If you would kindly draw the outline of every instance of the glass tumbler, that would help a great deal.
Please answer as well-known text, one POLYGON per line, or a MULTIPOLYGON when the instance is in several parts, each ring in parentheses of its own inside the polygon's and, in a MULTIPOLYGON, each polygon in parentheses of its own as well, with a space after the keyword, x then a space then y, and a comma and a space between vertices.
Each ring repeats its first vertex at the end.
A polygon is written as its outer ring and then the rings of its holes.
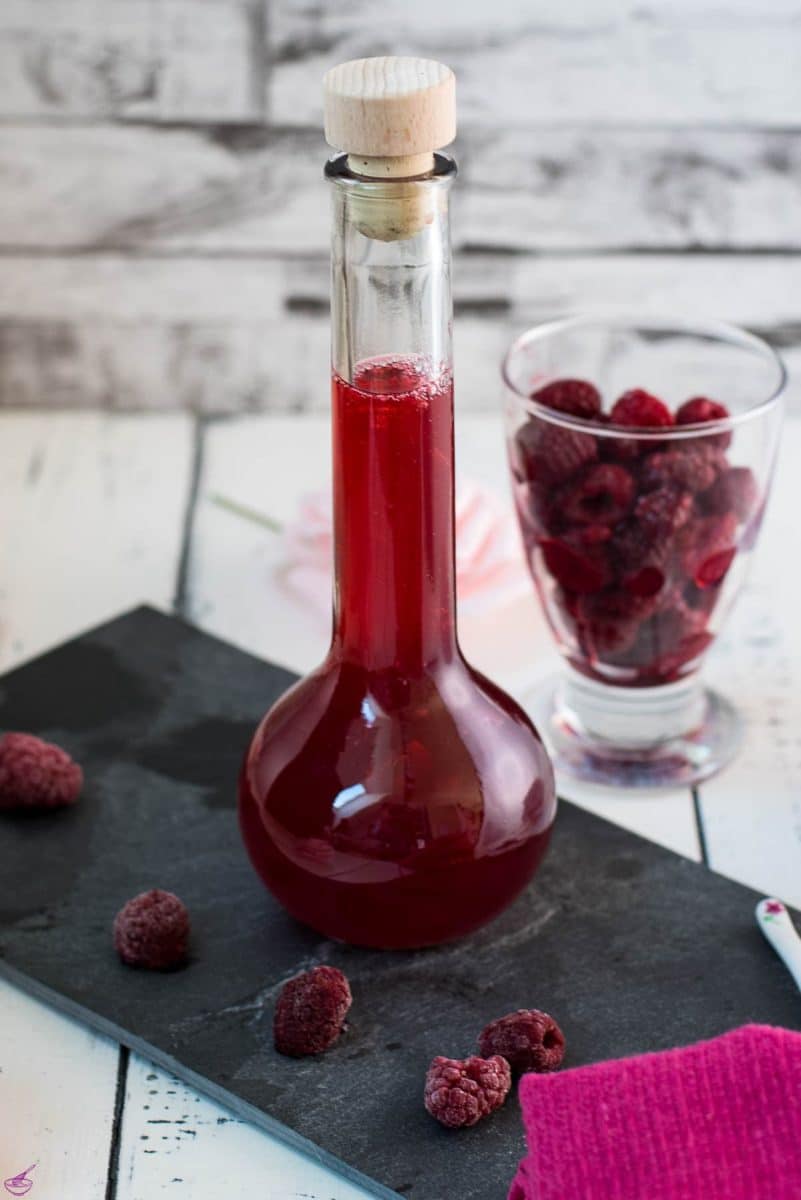
POLYGON ((514 342, 503 363, 508 450, 515 504, 528 566, 566 669, 528 699, 560 770, 585 780, 620 787, 691 785, 719 770, 736 753, 741 731, 736 710, 728 700, 701 685, 699 670, 744 581, 765 512, 778 439, 786 374, 782 361, 764 341, 724 323, 619 313, 575 316, 533 328, 514 342))

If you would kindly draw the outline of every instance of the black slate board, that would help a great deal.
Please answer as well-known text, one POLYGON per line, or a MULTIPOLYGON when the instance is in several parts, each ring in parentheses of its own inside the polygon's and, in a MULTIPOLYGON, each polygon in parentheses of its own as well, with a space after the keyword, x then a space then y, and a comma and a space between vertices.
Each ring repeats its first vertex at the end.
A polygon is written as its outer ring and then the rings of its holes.
POLYGON ((516 1099, 482 1126, 455 1134, 442 1130, 425 1114, 421 1101, 423 1074, 433 1054, 464 1055, 487 1020, 519 1006, 537 1005, 556 1014, 567 1031, 570 1065, 689 1042, 752 1020, 801 1027, 801 1004, 790 980, 754 927, 755 893, 564 803, 551 852, 532 889, 495 923, 466 942, 416 954, 366 952, 327 942, 290 920, 259 885, 241 848, 235 814, 235 785, 239 763, 256 721, 293 677, 154 610, 141 608, 62 647, 0 679, 0 727, 32 730, 67 747, 86 768, 86 795, 74 810, 47 816, 3 816, 0 826, 0 971, 33 992, 118 1038, 250 1119, 357 1178, 380 1197, 401 1194, 414 1200, 502 1200, 524 1145, 516 1099), (343 967, 353 983, 352 1026, 334 1050, 321 1059, 286 1060, 271 1045, 272 1004, 279 986, 292 973, 322 960, 343 967), (175 890, 188 903, 194 925, 191 965, 170 975, 139 972, 120 965, 111 947, 109 922, 126 898, 153 885, 175 890))

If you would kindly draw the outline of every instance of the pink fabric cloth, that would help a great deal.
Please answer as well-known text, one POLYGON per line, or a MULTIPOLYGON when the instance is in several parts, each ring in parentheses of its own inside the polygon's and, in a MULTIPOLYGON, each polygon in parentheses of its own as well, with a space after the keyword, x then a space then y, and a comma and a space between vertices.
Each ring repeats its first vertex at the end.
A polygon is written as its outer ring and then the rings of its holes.
POLYGON ((801 1033, 754 1024, 686 1048, 601 1063, 552 1075, 527 1075, 521 1080, 520 1093, 529 1153, 521 1163, 507 1200, 799 1200, 801 1196, 801 1033))

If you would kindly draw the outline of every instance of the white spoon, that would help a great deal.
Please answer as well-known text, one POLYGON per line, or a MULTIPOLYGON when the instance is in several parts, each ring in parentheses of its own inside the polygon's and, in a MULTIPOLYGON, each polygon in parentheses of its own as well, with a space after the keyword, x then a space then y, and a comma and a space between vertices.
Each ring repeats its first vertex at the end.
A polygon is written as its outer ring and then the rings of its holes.
POLYGON ((801 938, 795 928, 786 908, 782 902, 774 898, 765 898, 757 904, 755 914, 759 927, 766 939, 784 963, 798 987, 801 991, 801 938))

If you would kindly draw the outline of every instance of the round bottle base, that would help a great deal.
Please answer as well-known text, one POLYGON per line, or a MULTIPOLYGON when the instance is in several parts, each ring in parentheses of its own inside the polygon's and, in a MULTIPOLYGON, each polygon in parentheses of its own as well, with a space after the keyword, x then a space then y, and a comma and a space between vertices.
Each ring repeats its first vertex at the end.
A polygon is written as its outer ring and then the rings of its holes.
POLYGON ((742 739, 742 723, 734 706, 717 692, 703 688, 695 678, 656 688, 621 688, 600 684, 570 671, 567 675, 549 679, 525 697, 525 705, 544 738, 557 774, 616 789, 671 788, 694 785, 716 774, 735 757, 742 739))

